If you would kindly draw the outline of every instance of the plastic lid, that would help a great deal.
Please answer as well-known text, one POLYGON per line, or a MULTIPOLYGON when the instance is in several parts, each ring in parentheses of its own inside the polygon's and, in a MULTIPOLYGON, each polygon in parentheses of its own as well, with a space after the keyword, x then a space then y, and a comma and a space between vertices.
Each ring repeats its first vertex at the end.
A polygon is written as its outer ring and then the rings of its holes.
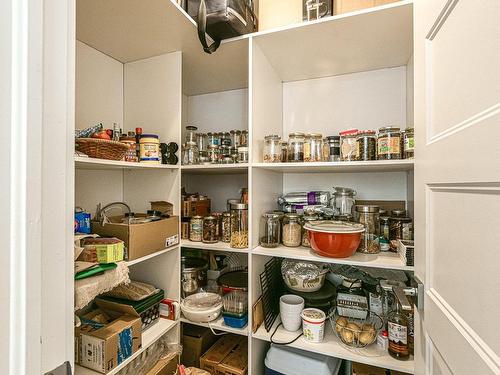
POLYGON ((304 320, 311 322, 320 323, 326 320, 326 315, 322 310, 315 308, 307 308, 302 311, 301 316, 304 320))
POLYGON ((304 226, 305 229, 309 231, 315 232, 336 233, 340 234, 345 233, 361 233, 365 231, 364 225, 357 223, 352 223, 340 221, 329 221, 325 220, 323 221, 315 221, 307 222, 304 226))
POLYGON ((349 129, 339 132, 339 135, 342 136, 356 135, 358 133, 358 129, 354 128, 355 129, 349 129))

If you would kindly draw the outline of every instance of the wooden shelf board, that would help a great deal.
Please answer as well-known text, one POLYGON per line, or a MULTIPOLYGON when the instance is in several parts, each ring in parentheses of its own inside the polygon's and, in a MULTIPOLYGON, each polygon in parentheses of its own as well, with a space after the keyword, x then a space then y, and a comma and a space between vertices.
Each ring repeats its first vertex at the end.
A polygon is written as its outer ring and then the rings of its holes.
POLYGON ((195 165, 185 165, 181 166, 181 170, 183 174, 243 174, 248 172, 249 164, 217 164, 195 165))
POLYGON ((213 244, 208 244, 200 242, 194 242, 189 240, 183 239, 185 240, 181 240, 181 247, 199 249, 213 251, 225 251, 229 252, 248 253, 248 248, 244 249, 239 249, 231 248, 228 243, 220 242, 213 244))

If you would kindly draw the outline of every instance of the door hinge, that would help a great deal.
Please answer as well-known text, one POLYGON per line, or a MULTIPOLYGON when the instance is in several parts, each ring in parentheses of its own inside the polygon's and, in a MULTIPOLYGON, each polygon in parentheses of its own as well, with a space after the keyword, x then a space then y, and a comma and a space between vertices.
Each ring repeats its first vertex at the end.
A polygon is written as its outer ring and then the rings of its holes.
POLYGON ((45 373, 44 375, 72 375, 72 370, 69 361, 67 361, 65 362, 56 368, 50 371, 45 373))

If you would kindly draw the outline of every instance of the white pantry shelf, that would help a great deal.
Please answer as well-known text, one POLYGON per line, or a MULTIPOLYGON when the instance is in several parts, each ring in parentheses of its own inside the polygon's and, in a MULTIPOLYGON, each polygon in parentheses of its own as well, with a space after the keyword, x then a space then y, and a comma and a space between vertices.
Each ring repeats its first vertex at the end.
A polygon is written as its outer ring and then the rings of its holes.
POLYGON ((245 163, 240 164, 216 164, 194 165, 185 165, 181 166, 181 170, 183 174, 243 174, 248 172, 249 164, 245 163))
POLYGON ((253 254, 284 258, 311 261, 322 262, 336 264, 344 264, 353 266, 379 268, 412 271, 414 267, 404 265, 398 254, 386 252, 382 252, 378 254, 366 254, 356 253, 352 256, 348 258, 330 258, 317 255, 314 251, 306 247, 288 247, 281 245, 276 248, 266 248, 259 246, 253 249, 251 252, 253 254))
POLYGON ((193 322, 189 320, 182 315, 181 316, 180 321, 186 323, 211 328, 216 331, 222 331, 236 334, 246 336, 248 335, 248 325, 240 329, 227 326, 224 322, 222 316, 214 321, 207 323, 201 323, 193 322))
MULTIPOLYGON (((412 358, 406 361, 397 360, 391 357, 387 352, 379 350, 375 343, 366 348, 357 349, 348 347, 342 343, 336 336, 333 331, 328 318, 325 324, 325 332, 324 341, 320 343, 309 343, 303 336, 289 346, 307 351, 335 357, 361 363, 383 368, 402 372, 412 374, 414 373, 414 362, 412 358)), ((272 339, 276 342, 288 342, 299 336, 302 331, 292 332, 286 331, 281 325, 272 339)), ((279 323, 279 317, 269 332, 266 331, 263 323, 256 332, 251 337, 270 342, 270 337, 275 328, 279 323)))
POLYGON ((157 164, 152 164, 135 162, 131 162, 111 160, 101 159, 86 157, 76 157, 75 155, 74 160, 76 169, 99 170, 108 170, 131 169, 141 169, 146 170, 150 169, 167 170, 175 170, 179 169, 179 165, 157 164))
MULTIPOLYGON (((158 322, 142 333, 142 347, 136 352, 122 363, 111 371, 105 375, 114 375, 116 374, 130 363, 137 357, 153 344, 161 337, 177 325, 179 321, 174 321, 166 319, 160 318, 158 322)), ((101 373, 78 365, 75 365, 75 375, 96 375, 101 373)))
POLYGON ((146 261, 164 254, 167 253, 177 250, 179 247, 179 245, 174 245, 164 249, 142 257, 130 261, 126 261, 127 265, 130 266, 146 261))
POLYGON ((414 170, 414 160, 408 159, 402 160, 386 160, 364 161, 340 162, 317 162, 287 163, 253 163, 251 167, 270 170, 278 172, 297 173, 332 173, 367 172, 386 172, 409 171, 414 170))
POLYGON ((200 242, 194 242, 189 240, 183 239, 181 242, 181 247, 198 249, 214 251, 225 251, 229 252, 248 253, 248 248, 243 249, 239 249, 231 248, 228 243, 219 242, 212 244, 208 244, 200 242))

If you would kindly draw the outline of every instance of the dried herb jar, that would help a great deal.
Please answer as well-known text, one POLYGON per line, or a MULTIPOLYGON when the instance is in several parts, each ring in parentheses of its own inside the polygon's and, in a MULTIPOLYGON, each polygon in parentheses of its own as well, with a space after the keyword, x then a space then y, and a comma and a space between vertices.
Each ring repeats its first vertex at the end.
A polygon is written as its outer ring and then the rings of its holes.
POLYGON ((305 134, 300 132, 289 133, 288 150, 288 162, 304 162, 304 152, 305 134))
POLYGON ((358 129, 351 129, 340 132, 340 141, 341 157, 341 161, 352 161, 356 160, 357 148, 357 137, 358 129))
POLYGON ((218 229, 217 231, 218 223, 216 217, 212 216, 207 216, 203 218, 203 229, 202 242, 205 243, 214 243, 218 242, 218 234, 217 236, 218 229))
POLYGON ((190 221, 189 239, 194 242, 202 242, 203 236, 203 217, 201 216, 193 216, 190 221))
POLYGON ((377 159, 377 138, 375 130, 366 130, 364 131, 359 131, 356 138, 357 146, 356 159, 360 161, 368 161, 377 159))
POLYGON ((270 212, 262 215, 260 222, 260 246, 267 248, 274 248, 278 247, 280 243, 281 233, 281 226, 280 215, 276 213, 270 212))
POLYGON ((288 213, 284 215, 282 229, 282 237, 283 245, 290 247, 297 247, 301 245, 302 239, 302 229, 301 216, 298 214, 292 213, 288 213))
POLYGON ((281 147, 280 145, 281 141, 281 137, 278 135, 268 135, 264 137, 263 154, 263 163, 272 163, 281 162, 281 147))
POLYGON ((374 205, 355 205, 355 220, 365 226, 365 231, 361 235, 361 241, 358 247, 357 251, 362 253, 375 254, 380 252, 379 235, 380 231, 379 212, 379 207, 374 205))
POLYGON ((409 127, 405 129, 404 135, 403 150, 403 155, 404 159, 413 159, 414 157, 414 146, 415 148, 414 139, 414 128, 409 127))
POLYGON ((379 129, 377 141, 377 158, 380 160, 384 160, 401 159, 401 132, 399 127, 383 127, 379 129))

